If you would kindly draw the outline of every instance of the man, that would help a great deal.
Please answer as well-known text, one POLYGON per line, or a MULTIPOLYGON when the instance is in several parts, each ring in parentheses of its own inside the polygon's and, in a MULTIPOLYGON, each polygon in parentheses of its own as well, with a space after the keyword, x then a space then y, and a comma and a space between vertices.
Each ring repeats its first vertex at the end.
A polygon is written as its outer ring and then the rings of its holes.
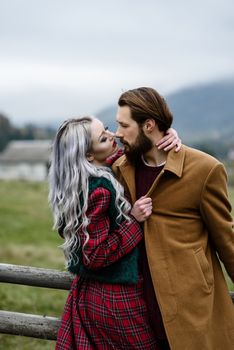
POLYGON ((145 297, 148 305, 149 317, 162 349, 181 350, 234 350, 234 309, 218 259, 222 261, 230 277, 234 282, 234 241, 233 220, 231 216, 231 208, 227 195, 226 173, 224 167, 219 161, 205 153, 185 146, 177 153, 172 150, 168 153, 159 149, 155 145, 171 125, 173 118, 165 101, 153 88, 138 88, 124 93, 119 97, 117 116, 118 128, 116 134, 124 145, 125 155, 115 162, 113 169, 119 179, 125 187, 126 191, 133 204, 139 198, 139 208, 144 218, 145 245, 142 246, 141 263, 145 286, 145 297), (150 206, 146 201, 150 196, 152 200, 152 214, 148 217, 150 206))

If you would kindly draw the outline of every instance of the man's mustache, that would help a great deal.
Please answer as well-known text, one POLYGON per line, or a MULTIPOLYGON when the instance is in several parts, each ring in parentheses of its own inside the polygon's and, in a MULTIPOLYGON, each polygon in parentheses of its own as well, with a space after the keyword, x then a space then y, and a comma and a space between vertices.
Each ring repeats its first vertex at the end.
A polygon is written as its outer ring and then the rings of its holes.
POLYGON ((119 139, 122 144, 124 145, 128 145, 129 147, 129 143, 125 141, 121 138, 119 139))

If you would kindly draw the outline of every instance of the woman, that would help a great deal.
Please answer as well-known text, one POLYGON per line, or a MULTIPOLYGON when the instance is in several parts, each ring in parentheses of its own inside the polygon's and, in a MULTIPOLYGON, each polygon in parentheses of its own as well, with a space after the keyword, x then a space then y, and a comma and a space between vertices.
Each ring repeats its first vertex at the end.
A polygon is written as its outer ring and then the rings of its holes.
POLYGON ((143 236, 142 231, 137 221, 143 221, 151 214, 152 204, 150 198, 143 198, 138 200, 132 210, 128 202, 124 197, 123 188, 112 175, 111 171, 106 165, 107 159, 114 159, 118 151, 118 147, 112 134, 106 130, 100 120, 90 117, 84 117, 77 119, 71 119, 64 122, 59 129, 55 138, 50 171, 50 201, 54 216, 54 226, 64 238, 63 248, 68 270, 77 275, 73 282, 65 307, 56 345, 56 350, 77 349, 158 349, 153 332, 149 325, 142 289, 142 277, 138 269, 138 244, 143 236))

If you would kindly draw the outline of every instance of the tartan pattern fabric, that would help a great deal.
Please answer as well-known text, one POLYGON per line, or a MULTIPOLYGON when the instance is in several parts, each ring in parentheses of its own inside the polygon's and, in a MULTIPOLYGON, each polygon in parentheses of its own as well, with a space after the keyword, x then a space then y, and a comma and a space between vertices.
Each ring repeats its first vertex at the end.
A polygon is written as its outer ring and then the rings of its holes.
MULTIPOLYGON (((131 223, 124 220, 118 225, 116 229, 111 230, 111 226, 110 218, 107 213, 110 202, 110 191, 103 187, 99 187, 90 194, 87 213, 90 223, 87 228, 90 237, 88 243, 85 245, 84 252, 87 258, 83 254, 83 262, 86 267, 96 270, 103 267, 108 266, 112 264, 128 253, 140 242, 143 237, 143 232, 134 217, 131 217, 131 223)), ((85 240, 85 237, 82 231, 80 229, 79 234, 81 238, 82 246, 85 240)))
POLYGON ((142 291, 142 278, 140 278, 138 284, 134 285, 120 285, 106 284, 91 280, 87 281, 80 279, 78 275, 73 282, 64 310, 62 321, 58 334, 56 346, 56 350, 108 350, 112 349, 119 350, 159 350, 154 334, 149 325, 147 313, 142 291))
MULTIPOLYGON (((143 282, 140 275, 137 284, 117 284, 100 282, 95 280, 82 278, 78 274, 73 281, 65 306, 60 327, 58 333, 56 345, 56 350, 105 350, 109 349, 124 350, 132 349, 143 350, 148 350, 159 349, 153 332, 149 325, 148 317, 145 302, 143 298, 143 282)), ((99 187, 90 194, 89 199, 87 215, 90 219, 90 223, 87 228, 90 238, 84 250, 88 259, 82 258, 86 267, 95 271, 98 273, 98 269, 110 265, 132 250, 138 243, 142 239, 143 235, 139 225, 134 219, 129 223, 125 220, 114 230, 110 232, 110 219, 107 214, 110 198, 110 194, 107 189, 99 187)), ((82 243, 85 238, 81 231, 82 243)))
MULTIPOLYGON (((106 238, 106 242, 108 245, 108 239, 113 239, 113 235, 120 234, 128 228, 132 238, 127 241, 127 245, 130 249, 126 255, 123 249, 124 256, 117 257, 119 260, 98 268, 98 273, 94 269, 84 266, 82 255, 82 249, 79 249, 77 253, 79 260, 75 259, 69 264, 68 269, 72 273, 81 275, 86 278, 94 279, 102 282, 111 283, 126 283, 128 284, 137 283, 138 279, 138 264, 139 252, 138 247, 135 247, 142 235, 134 218, 132 218, 132 223, 127 222, 122 216, 118 218, 118 225, 116 219, 119 214, 115 204, 116 194, 114 187, 108 179, 104 178, 90 177, 89 182, 89 207, 93 206, 95 208, 102 205, 103 201, 109 204, 101 209, 96 214, 97 218, 103 214, 103 212, 108 221, 108 225, 105 226, 106 237, 102 228, 101 233, 104 239, 106 238), (119 224, 124 220, 122 226, 119 224), (131 242, 133 237, 135 241, 131 242)), ((84 240, 83 233, 81 229, 79 232, 79 236, 83 238, 82 243, 84 240)), ((120 247, 124 248, 124 244, 115 244, 116 248, 120 247)), ((98 236, 98 230, 93 229, 97 239, 98 236)), ((87 230, 92 232, 93 228, 88 226, 87 230)), ((123 238, 127 238, 126 234, 123 238)), ((89 215, 89 210, 86 214, 89 215)), ((86 255, 84 247, 84 253, 86 255)))
POLYGON ((112 155, 108 158, 106 160, 106 164, 110 166, 119 158, 124 154, 124 152, 122 148, 118 148, 117 152, 112 155))

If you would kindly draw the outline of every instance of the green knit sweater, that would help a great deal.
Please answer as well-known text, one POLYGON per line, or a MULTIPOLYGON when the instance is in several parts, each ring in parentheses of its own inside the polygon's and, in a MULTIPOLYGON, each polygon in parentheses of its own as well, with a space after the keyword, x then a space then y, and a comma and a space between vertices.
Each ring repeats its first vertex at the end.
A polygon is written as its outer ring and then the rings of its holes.
MULTIPOLYGON (((80 248, 76 254, 79 258, 79 262, 75 263, 77 259, 73 259, 72 262, 68 268, 69 271, 76 274, 80 274, 84 278, 96 280, 107 283, 130 284, 136 284, 138 280, 138 265, 139 251, 136 246, 132 251, 114 263, 108 266, 94 271, 89 269, 84 266, 82 260, 81 250, 80 248)), ((99 187, 102 187, 110 191, 110 203, 109 207, 107 211, 110 219, 110 233, 118 227, 116 220, 118 215, 118 211, 115 204, 116 193, 114 187, 108 179, 104 178, 91 177, 89 181, 89 195, 96 189, 99 187)))

